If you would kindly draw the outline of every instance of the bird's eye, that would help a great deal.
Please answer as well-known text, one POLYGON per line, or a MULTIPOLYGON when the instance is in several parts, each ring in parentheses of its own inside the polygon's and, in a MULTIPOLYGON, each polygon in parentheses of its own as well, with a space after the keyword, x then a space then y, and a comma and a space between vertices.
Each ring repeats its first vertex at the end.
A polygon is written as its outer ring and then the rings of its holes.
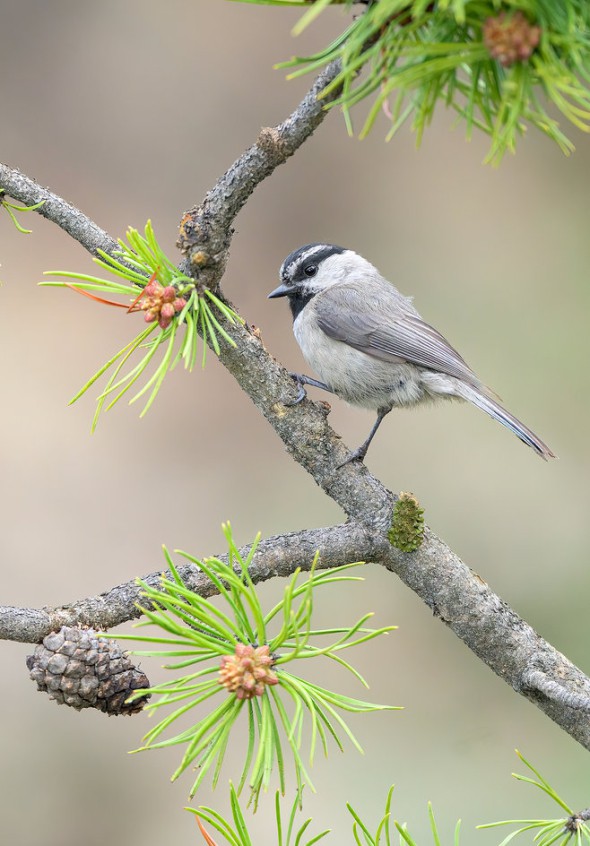
POLYGON ((307 265, 304 269, 304 272, 307 277, 312 277, 316 275, 318 270, 318 266, 314 264, 309 264, 311 265, 307 265))

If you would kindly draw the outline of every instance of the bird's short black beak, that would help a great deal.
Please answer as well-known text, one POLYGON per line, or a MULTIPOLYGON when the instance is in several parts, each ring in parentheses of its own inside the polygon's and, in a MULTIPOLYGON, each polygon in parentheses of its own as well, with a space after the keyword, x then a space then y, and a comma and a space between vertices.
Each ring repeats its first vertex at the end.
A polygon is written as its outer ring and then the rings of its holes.
POLYGON ((268 296, 268 298, 277 298, 289 295, 292 291, 290 287, 283 283, 271 292, 268 296))

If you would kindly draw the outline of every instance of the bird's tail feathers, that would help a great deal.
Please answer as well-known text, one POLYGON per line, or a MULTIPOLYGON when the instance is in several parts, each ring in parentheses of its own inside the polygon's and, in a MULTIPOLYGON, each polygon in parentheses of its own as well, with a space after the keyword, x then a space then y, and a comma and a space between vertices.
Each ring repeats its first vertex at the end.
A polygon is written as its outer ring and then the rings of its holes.
POLYGON ((457 392, 462 398, 470 402, 504 425, 511 431, 523 442, 530 447, 541 457, 545 460, 556 457, 552 450, 529 428, 509 412, 494 399, 466 384, 461 383, 457 392))

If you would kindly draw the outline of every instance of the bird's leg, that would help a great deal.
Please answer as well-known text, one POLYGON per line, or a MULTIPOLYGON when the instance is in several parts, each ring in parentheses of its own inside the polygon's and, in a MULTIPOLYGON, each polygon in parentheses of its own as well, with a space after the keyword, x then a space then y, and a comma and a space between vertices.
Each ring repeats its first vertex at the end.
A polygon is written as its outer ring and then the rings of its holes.
POLYGON ((290 377, 297 383, 299 390, 297 397, 293 402, 283 403, 287 406, 294 406, 300 403, 308 395, 303 385, 310 385, 324 390, 328 392, 333 393, 332 389, 324 383, 307 376, 293 372, 289 372, 290 377))
POLYGON ((388 406, 378 410, 378 416, 366 440, 348 456, 346 460, 339 465, 337 469, 339 469, 349 463, 356 460, 363 462, 369 447, 381 423, 385 417, 391 410, 393 406, 388 406))

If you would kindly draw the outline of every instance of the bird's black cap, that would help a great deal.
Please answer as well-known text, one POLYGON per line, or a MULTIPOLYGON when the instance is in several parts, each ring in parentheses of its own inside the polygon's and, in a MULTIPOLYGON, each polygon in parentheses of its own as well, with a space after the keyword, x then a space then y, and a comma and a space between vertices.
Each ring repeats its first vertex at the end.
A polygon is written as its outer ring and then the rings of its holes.
POLYGON ((336 245, 320 243, 312 243, 303 246, 292 252, 285 259, 281 267, 280 276, 283 281, 297 281, 300 275, 303 279, 303 269, 308 263, 318 264, 334 254, 343 254, 347 249, 336 245))

